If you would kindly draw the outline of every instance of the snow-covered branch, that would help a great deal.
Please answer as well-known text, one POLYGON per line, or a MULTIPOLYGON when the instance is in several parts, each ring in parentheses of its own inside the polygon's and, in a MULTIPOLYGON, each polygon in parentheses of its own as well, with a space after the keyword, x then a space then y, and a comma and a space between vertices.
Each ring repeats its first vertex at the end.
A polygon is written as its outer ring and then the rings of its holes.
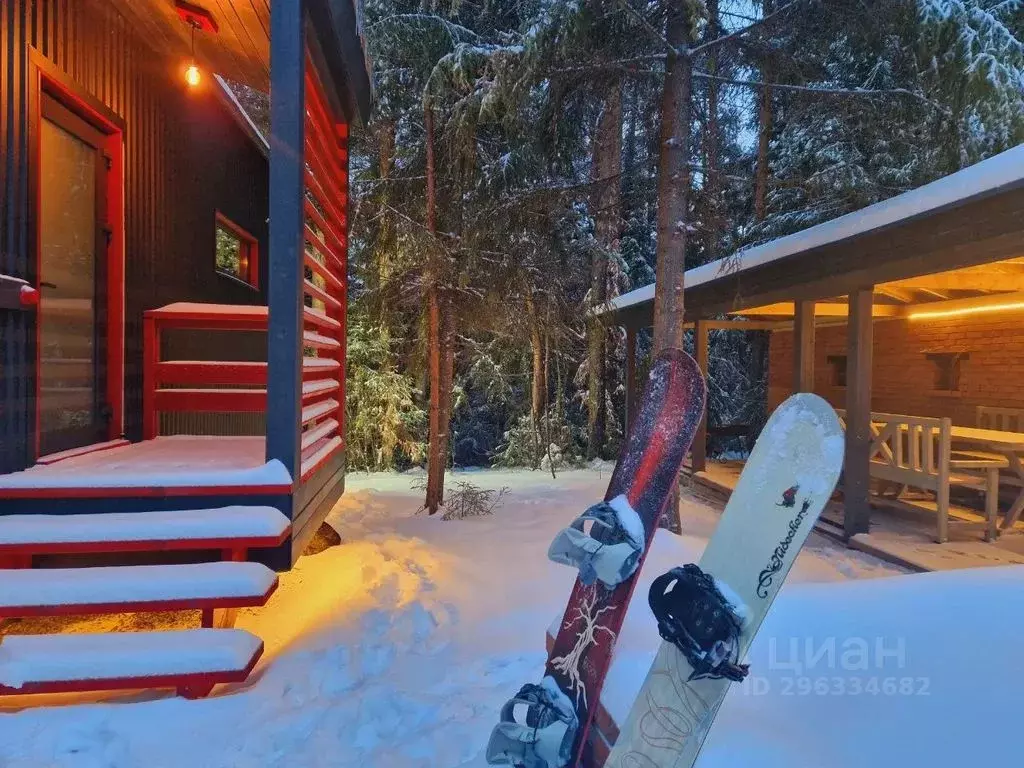
POLYGON ((701 71, 695 70, 693 76, 700 79, 712 80, 729 84, 757 88, 769 87, 774 90, 810 93, 828 96, 847 97, 880 97, 894 95, 908 96, 919 100, 941 111, 945 111, 943 107, 920 93, 902 88, 880 89, 854 88, 842 88, 823 86, 805 86, 790 84, 736 79, 722 77, 701 71))

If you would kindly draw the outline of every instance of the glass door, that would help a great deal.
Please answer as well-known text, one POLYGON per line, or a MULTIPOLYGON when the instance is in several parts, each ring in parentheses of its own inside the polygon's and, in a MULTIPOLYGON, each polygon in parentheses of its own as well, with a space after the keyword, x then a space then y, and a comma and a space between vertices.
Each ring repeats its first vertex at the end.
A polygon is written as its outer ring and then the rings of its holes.
POLYGON ((107 440, 109 409, 105 402, 106 332, 106 251, 107 247, 106 192, 107 163, 102 150, 106 136, 52 98, 43 93, 40 132, 39 208, 40 294, 39 316, 40 330, 40 455, 44 455, 107 440))

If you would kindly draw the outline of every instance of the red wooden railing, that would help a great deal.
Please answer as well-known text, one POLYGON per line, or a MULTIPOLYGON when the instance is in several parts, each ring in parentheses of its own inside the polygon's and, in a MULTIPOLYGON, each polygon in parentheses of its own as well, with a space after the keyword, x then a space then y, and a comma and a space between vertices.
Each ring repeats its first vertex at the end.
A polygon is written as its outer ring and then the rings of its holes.
POLYGON ((267 327, 268 307, 178 303, 145 312, 143 322, 143 437, 150 440, 160 434, 160 412, 240 413, 266 411, 267 362, 226 361, 163 360, 161 354, 163 331, 171 329, 234 331, 265 331, 267 327))
POLYGON ((304 267, 302 356, 304 369, 316 372, 303 381, 300 425, 302 455, 301 476, 304 481, 343 448, 345 387, 347 246, 348 242, 348 124, 335 117, 311 59, 307 55, 305 81, 304 267))

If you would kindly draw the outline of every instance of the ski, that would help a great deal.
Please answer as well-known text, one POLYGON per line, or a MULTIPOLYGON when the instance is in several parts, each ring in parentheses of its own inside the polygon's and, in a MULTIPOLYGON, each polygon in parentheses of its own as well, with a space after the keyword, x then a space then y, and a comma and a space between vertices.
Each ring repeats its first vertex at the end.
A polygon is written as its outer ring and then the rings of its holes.
POLYGON ((548 553, 552 560, 576 565, 580 569, 545 667, 545 676, 540 685, 527 685, 508 703, 487 747, 487 762, 541 768, 559 768, 580 765, 614 646, 640 569, 704 412, 706 392, 704 376, 692 357, 679 350, 667 350, 654 359, 632 428, 610 479, 604 502, 589 509, 557 537, 548 553), (526 718, 515 718, 514 704, 525 705, 526 718))
POLYGON ((653 582, 649 599, 664 640, 604 768, 689 768, 694 764, 731 683, 747 675, 742 660, 814 524, 829 499, 841 472, 845 441, 836 413, 826 401, 812 394, 794 394, 771 415, 755 445, 699 564, 674 569, 653 582))

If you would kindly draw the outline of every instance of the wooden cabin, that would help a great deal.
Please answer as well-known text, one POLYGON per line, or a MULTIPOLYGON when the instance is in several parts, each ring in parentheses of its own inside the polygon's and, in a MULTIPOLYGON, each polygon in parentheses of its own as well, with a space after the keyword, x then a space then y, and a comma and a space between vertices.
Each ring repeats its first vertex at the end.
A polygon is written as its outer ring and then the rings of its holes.
POLYGON ((289 569, 343 490, 349 127, 368 116, 371 87, 358 0, 195 0, 4 0, 0 14, 0 556, 0 617, 202 608, 203 628, 185 633, 133 633, 129 636, 4 637, 0 647, 0 694, 165 685, 202 696, 217 682, 242 679, 255 663, 263 644, 230 625, 234 609, 264 603, 278 582, 275 570, 289 569), (51 568, 55 557, 169 551, 194 562, 105 568, 51 568), (272 94, 269 137, 254 124, 221 78, 272 94), (129 671, 102 662, 113 654, 136 658, 129 671), (67 661, 58 676, 41 661, 56 655, 67 661), (189 661, 170 662, 174 648, 191 644, 189 661), (62 584, 95 586, 62 598, 62 584), (21 671, 5 678, 5 663, 21 671))
MULTIPOLYGON (((707 369, 709 332, 770 332, 768 408, 773 408, 792 392, 814 392, 828 399, 845 418, 847 442, 844 475, 842 532, 848 539, 869 531, 874 490, 904 487, 923 491, 936 518, 934 539, 947 540, 951 488, 977 492, 984 517, 983 538, 996 538, 996 513, 1003 513, 1002 529, 1013 527, 1024 509, 1024 385, 1017 376, 1024 339, 1024 145, 922 187, 833 220, 688 271, 685 276, 686 323, 694 331, 696 358, 707 369)), ((606 322, 627 328, 627 370, 635 372, 636 333, 653 324, 653 284, 616 298, 602 314, 606 322)), ((706 469, 706 425, 694 445, 692 462, 695 473, 706 469)))

